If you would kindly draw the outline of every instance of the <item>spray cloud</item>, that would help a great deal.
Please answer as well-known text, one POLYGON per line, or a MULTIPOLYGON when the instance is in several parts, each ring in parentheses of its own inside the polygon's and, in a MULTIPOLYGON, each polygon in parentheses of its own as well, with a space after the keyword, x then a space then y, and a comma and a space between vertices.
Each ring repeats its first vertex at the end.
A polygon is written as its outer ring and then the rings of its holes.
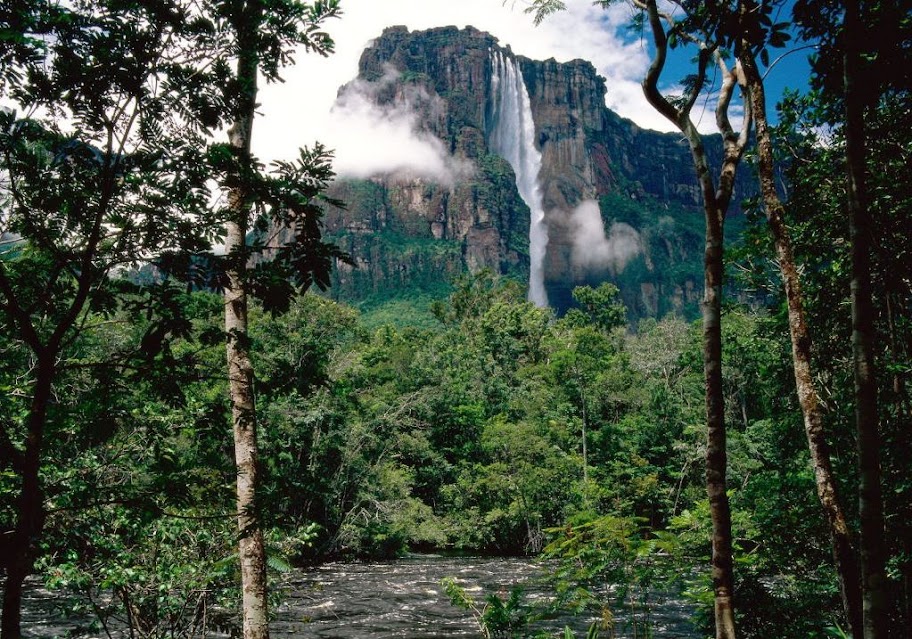
POLYGON ((615 273, 621 271, 632 258, 642 252, 642 241, 638 232, 626 223, 613 223, 607 235, 598 205, 594 200, 585 200, 572 213, 570 219, 574 231, 572 260, 574 265, 589 269, 609 269, 615 273))

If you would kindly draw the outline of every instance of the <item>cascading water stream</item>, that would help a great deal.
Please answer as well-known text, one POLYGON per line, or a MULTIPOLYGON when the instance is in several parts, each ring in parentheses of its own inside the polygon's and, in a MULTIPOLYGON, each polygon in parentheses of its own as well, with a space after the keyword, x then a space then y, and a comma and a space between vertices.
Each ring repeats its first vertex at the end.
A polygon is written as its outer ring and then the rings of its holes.
POLYGON ((538 179, 541 168, 541 154, 535 145, 535 126, 533 122, 529 96, 519 67, 515 60, 498 51, 492 53, 492 78, 493 126, 490 132, 489 143, 492 150, 503 157, 513 168, 519 193, 531 212, 529 236, 530 272, 528 299, 541 308, 549 305, 544 285, 544 260, 548 237, 544 214, 541 190, 538 179))

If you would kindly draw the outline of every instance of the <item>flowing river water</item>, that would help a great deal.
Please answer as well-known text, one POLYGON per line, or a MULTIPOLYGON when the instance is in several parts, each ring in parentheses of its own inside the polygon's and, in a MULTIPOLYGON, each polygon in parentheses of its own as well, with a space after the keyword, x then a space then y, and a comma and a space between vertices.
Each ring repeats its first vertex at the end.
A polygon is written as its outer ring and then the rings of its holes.
MULTIPOLYGON (((273 639, 331 638, 336 639, 429 639, 451 637, 481 637, 479 628, 471 612, 452 605, 441 584, 443 578, 452 577, 472 597, 482 602, 488 594, 497 593, 504 597, 516 585, 522 586, 526 595, 525 601, 542 601, 548 594, 541 582, 544 572, 540 564, 526 558, 491 558, 411 555, 401 559, 366 563, 327 563, 311 569, 301 570, 286 575, 287 593, 270 627, 273 639)), ((651 636, 664 639, 696 639, 701 636, 690 624, 691 607, 673 596, 654 603, 651 613, 651 635, 645 635, 641 625, 635 635, 628 614, 615 609, 614 635, 606 632, 600 636, 622 638, 651 636)), ((54 596, 33 584, 29 589, 24 614, 24 635, 36 639, 70 635, 77 625, 61 618, 54 610, 54 596)), ((569 624, 580 638, 594 618, 568 616, 535 625, 535 630, 557 631, 569 624)))
MULTIPOLYGON (((472 597, 482 602, 487 594, 498 593, 504 598, 513 586, 522 585, 528 601, 542 601, 548 590, 540 583, 544 573, 540 564, 525 558, 448 557, 431 555, 413 555, 399 560, 358 564, 332 562, 298 574, 291 580, 291 594, 279 610, 273 629, 275 636, 353 639, 360 637, 422 639, 442 637, 480 637, 479 628, 470 612, 452 605, 440 583, 445 577, 452 577, 472 597)), ((652 636, 670 639, 692 639, 700 636, 689 622, 692 608, 675 598, 667 598, 652 609, 652 636)), ((594 619, 569 617, 546 622, 536 628, 558 630, 568 624, 575 629, 579 638, 585 636, 585 629, 594 619)), ((615 621, 615 637, 634 637, 626 615, 618 610, 615 621)), ((645 636, 641 627, 639 636, 645 636)))

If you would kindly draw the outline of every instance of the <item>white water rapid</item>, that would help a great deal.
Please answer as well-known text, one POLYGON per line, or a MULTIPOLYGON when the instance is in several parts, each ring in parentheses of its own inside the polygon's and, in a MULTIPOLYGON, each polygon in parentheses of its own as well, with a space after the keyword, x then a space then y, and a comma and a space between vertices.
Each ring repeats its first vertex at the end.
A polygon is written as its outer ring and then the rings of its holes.
POLYGON ((515 60, 498 51, 492 53, 492 68, 493 126, 491 130, 489 143, 493 151, 502 156, 513 168, 519 193, 531 212, 529 235, 530 275, 528 299, 541 308, 549 305, 544 285, 544 259, 548 239, 547 228, 545 224, 541 190, 538 179, 541 168, 541 154, 535 145, 535 128, 532 116, 529 96, 519 67, 515 60))

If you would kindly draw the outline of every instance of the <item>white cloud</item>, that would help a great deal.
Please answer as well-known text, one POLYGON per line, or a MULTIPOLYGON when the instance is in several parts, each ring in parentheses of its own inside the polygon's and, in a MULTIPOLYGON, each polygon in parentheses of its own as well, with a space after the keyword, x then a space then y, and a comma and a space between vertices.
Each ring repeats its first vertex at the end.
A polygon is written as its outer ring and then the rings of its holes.
POLYGON ((613 223, 608 234, 606 234, 598 204, 592 200, 588 200, 581 203, 570 216, 570 222, 574 228, 572 262, 577 266, 585 268, 602 269, 606 268, 616 273, 622 270, 630 260, 642 251, 642 242, 638 232, 626 223, 613 223))
POLYGON ((421 177, 448 185, 471 174, 473 168, 470 163, 451 156, 439 138, 421 128, 418 120, 419 104, 433 109, 439 97, 431 97, 421 88, 409 84, 407 92, 400 91, 392 104, 379 105, 375 99, 379 91, 397 81, 398 72, 389 67, 384 77, 374 83, 357 79, 344 87, 330 113, 323 141, 335 150, 334 168, 339 176, 365 178, 379 174, 394 174, 404 177, 421 177))
MULTIPOLYGON (((332 146, 334 124, 329 114, 340 86, 356 77, 359 57, 365 46, 388 26, 402 24, 413 30, 452 25, 463 27, 469 25, 491 33, 516 53, 535 59, 555 58, 560 61, 582 58, 591 61, 607 81, 609 107, 645 127, 669 130, 671 126, 644 101, 639 83, 649 63, 647 49, 639 42, 627 42, 617 35, 617 28, 627 20, 629 10, 623 3, 607 11, 592 5, 591 0, 568 0, 568 11, 555 14, 535 28, 531 16, 522 13, 525 3, 521 0, 458 0, 342 0, 343 17, 325 25, 336 42, 336 52, 327 58, 299 53, 296 65, 285 70, 285 83, 263 86, 260 95, 260 114, 254 133, 254 150, 263 159, 287 159, 297 156, 296 149, 318 140, 332 146)), ((361 153, 374 153, 379 147, 369 135, 361 141, 361 153)))

